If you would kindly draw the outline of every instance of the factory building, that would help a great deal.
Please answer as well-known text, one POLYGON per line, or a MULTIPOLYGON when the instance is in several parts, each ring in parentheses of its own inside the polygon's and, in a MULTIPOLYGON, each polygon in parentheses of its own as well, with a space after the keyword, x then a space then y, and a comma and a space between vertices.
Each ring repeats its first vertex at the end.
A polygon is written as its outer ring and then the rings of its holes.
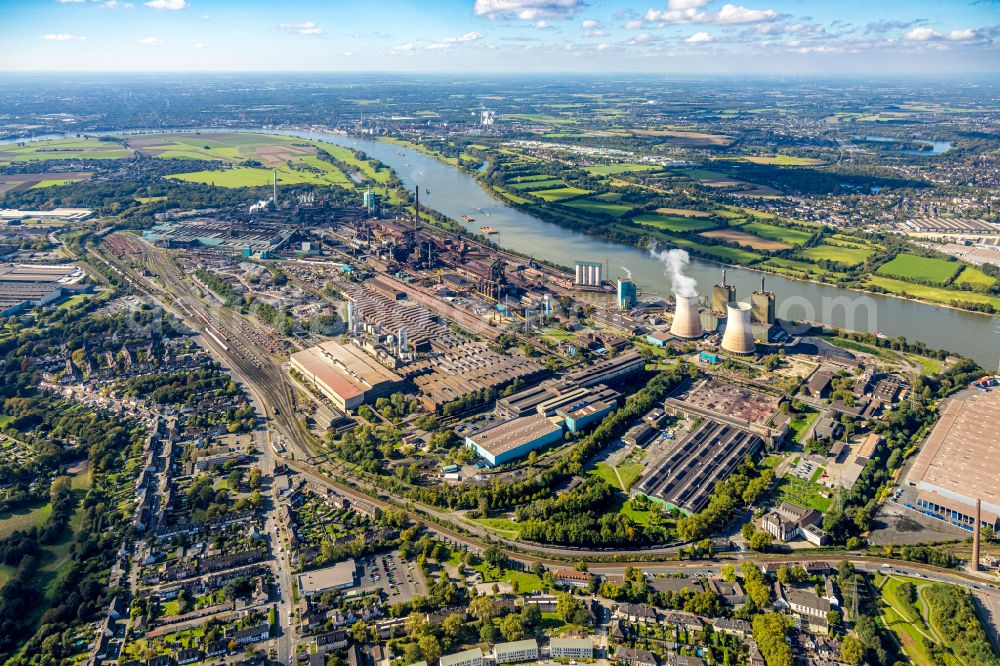
POLYGON ((355 345, 343 345, 335 341, 329 341, 293 354, 290 360, 291 367, 313 384, 342 411, 352 411, 364 404, 391 393, 400 388, 402 381, 401 377, 376 361, 355 345))
POLYGON ((548 418, 537 414, 508 421, 466 437, 466 445, 475 448, 478 454, 492 466, 501 465, 526 455, 531 451, 559 441, 563 438, 563 428, 548 418))
POLYGON ((1000 511, 1000 444, 996 436, 996 424, 1000 422, 1000 392, 975 393, 962 400, 950 399, 944 406, 940 419, 921 450, 907 477, 906 485, 916 489, 915 497, 908 493, 905 505, 929 516, 970 531, 975 523, 976 501, 982 501, 981 523, 997 528, 1000 511))
POLYGON ((575 262, 575 274, 574 285, 578 287, 601 287, 603 280, 603 264, 591 262, 575 262))
POLYGON ((617 404, 621 397, 620 393, 602 384, 598 384, 591 387, 582 387, 566 381, 549 380, 540 384, 501 398, 497 402, 497 414, 506 419, 512 419, 535 413, 550 417, 556 414, 559 409, 583 400, 613 402, 617 404))
POLYGON ((645 360, 637 351, 630 351, 597 363, 587 368, 566 375, 564 379, 568 382, 579 386, 588 387, 600 384, 609 384, 623 381, 629 377, 645 370, 645 360))
POLYGON ((584 400, 556 410, 556 415, 562 418, 571 432, 577 434, 597 423, 616 408, 616 403, 600 400, 593 401, 584 400))

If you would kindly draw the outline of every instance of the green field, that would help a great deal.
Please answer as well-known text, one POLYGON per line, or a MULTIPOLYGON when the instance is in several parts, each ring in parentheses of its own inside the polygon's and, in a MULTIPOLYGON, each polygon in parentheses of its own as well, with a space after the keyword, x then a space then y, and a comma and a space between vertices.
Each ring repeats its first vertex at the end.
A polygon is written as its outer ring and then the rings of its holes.
POLYGON ((731 177, 722 172, 697 168, 681 170, 681 173, 693 179, 700 180, 713 180, 728 179, 731 177))
POLYGON ((631 219, 638 224, 666 231, 681 232, 693 232, 711 229, 718 226, 710 220, 677 216, 671 216, 653 213, 645 213, 631 219))
POLYGON ((766 239, 784 242, 793 245, 802 245, 813 236, 809 232, 777 226, 759 222, 750 222, 737 227, 739 230, 748 232, 766 239))
POLYGON ((767 268, 777 273, 793 277, 804 278, 809 278, 822 275, 827 276, 840 276, 845 274, 825 270, 815 264, 787 259, 777 258, 770 258, 758 265, 767 268))
POLYGON ((728 263, 739 264, 749 264, 761 259, 762 255, 747 250, 722 246, 713 246, 705 245, 688 240, 684 238, 677 238, 672 241, 681 247, 698 252, 704 255, 716 258, 721 261, 728 263))
POLYGON ((6 513, 0 515, 0 539, 5 538, 15 531, 29 529, 33 527, 41 527, 46 521, 51 512, 51 505, 46 503, 32 508, 19 509, 6 513))
POLYGON ((73 159, 122 159, 128 157, 130 152, 118 143, 111 141, 101 141, 95 138, 74 138, 49 141, 29 142, 22 146, 11 144, 0 146, 0 164, 15 162, 28 162, 46 160, 73 159))
POLYGON ((778 480, 775 499, 776 505, 783 501, 788 501, 803 507, 816 509, 825 513, 830 507, 832 500, 820 495, 820 491, 829 492, 824 487, 788 474, 778 480))
POLYGON ((978 286, 984 286, 989 287, 995 283, 996 279, 988 275, 979 269, 972 266, 967 265, 953 282, 955 284, 978 286))
POLYGON ((38 189, 62 185, 76 182, 80 182, 84 179, 74 178, 67 178, 65 179, 49 179, 40 181, 32 185, 30 189, 38 189))
POLYGON ((548 202, 558 201, 592 193, 591 191, 573 187, 563 187, 559 188, 531 192, 532 195, 540 198, 548 202))
POLYGON ((648 171, 660 168, 654 165, 638 164, 612 164, 610 165, 593 165, 585 167, 585 170, 595 175, 600 175, 604 176, 611 175, 616 175, 624 173, 648 171))
POLYGON ((617 489, 620 489, 626 492, 638 481, 642 473, 643 467, 640 463, 632 463, 626 462, 614 468, 605 463, 601 462, 588 472, 605 480, 608 484, 617 489), (620 476, 621 482, 618 481, 620 476))
POLYGON ((494 518, 477 518, 473 521, 489 529, 509 538, 516 538, 518 534, 519 530, 518 524, 509 519, 500 517, 494 518))
POLYGON ((605 214, 615 217, 619 217, 627 213, 632 210, 632 206, 604 201, 602 201, 591 198, 589 199, 579 199, 567 202, 561 205, 593 213, 605 214))
POLYGON ((520 192, 537 189, 545 189, 564 185, 564 182, 558 178, 547 178, 540 180, 534 180, 528 181, 507 183, 509 188, 520 192))
POLYGON ((819 245, 803 249, 796 253, 797 256, 815 261, 827 260, 853 267, 865 261, 876 250, 867 248, 849 247, 835 245, 824 242, 819 245))
MULTIPOLYGON (((203 171, 168 175, 168 177, 189 182, 207 184, 219 187, 233 188, 266 186, 272 184, 272 171, 267 169, 248 167, 240 167, 232 169, 217 171, 203 171)), ((278 178, 279 184, 294 184, 311 182, 316 182, 317 178, 303 174, 294 173, 290 174, 282 171, 278 178)))
POLYGON ((820 163, 818 159, 799 157, 779 154, 772 156, 745 156, 740 159, 756 164, 784 166, 808 166, 820 163))
POLYGON ((819 411, 808 407, 808 411, 801 415, 798 415, 789 422, 790 433, 794 441, 801 443, 804 435, 819 416, 819 411))
POLYGON ((946 285, 962 266, 959 262, 952 261, 936 258, 923 257, 904 253, 898 255, 890 261, 880 266, 876 272, 878 275, 906 280, 920 279, 946 285))
POLYGON ((948 305, 965 302, 970 303, 990 304, 995 308, 1000 309, 1000 298, 969 291, 962 291, 916 284, 876 275, 869 278, 866 285, 880 287, 889 293, 901 296, 906 296, 948 305))

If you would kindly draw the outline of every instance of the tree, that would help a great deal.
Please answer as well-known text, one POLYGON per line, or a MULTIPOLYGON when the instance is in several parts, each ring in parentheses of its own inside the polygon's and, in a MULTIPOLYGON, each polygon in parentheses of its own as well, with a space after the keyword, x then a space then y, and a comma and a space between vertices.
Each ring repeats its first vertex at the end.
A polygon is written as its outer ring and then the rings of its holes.
POLYGON ((760 651, 769 666, 792 666, 791 650, 785 641, 785 635, 789 626, 788 621, 783 615, 776 613, 765 613, 754 616, 752 623, 752 633, 760 651))
POLYGON ((828 625, 832 628, 839 626, 842 620, 842 615, 840 610, 836 609, 832 609, 826 613, 828 625))
POLYGON ((407 617, 404 624, 407 635, 412 636, 423 633, 426 628, 426 614, 417 611, 413 611, 407 617))
POLYGON ((724 564, 721 569, 721 574, 724 580, 728 582, 736 582, 736 577, 735 568, 733 564, 724 564))
POLYGON ((568 624, 584 624, 586 620, 586 613, 580 600, 567 593, 562 593, 557 600, 556 612, 563 621, 568 624))
POLYGON ((457 614, 451 614, 442 621, 442 630, 445 636, 455 641, 461 634, 464 626, 463 618, 457 614))
POLYGON ((369 634, 367 625, 362 621, 357 621, 351 628, 351 636, 354 641, 359 644, 363 644, 368 641, 369 634))
POLYGON ((486 643, 495 643, 498 636, 498 630, 492 619, 481 622, 480 631, 480 641, 486 643))
POLYGON ((480 596, 471 601, 468 609, 470 614, 478 620, 491 620, 498 615, 498 610, 493 598, 486 596, 480 596))
POLYGON ((752 550, 763 552, 770 548, 772 541, 771 535, 763 531, 756 531, 749 540, 749 545, 752 550))
POLYGON ((843 661, 852 666, 856 666, 861 664, 864 651, 862 644, 856 637, 849 635, 842 640, 840 657, 843 661))
POLYGON ((790 582, 791 578, 791 574, 789 568, 786 564, 781 564, 777 570, 777 579, 781 584, 786 585, 790 582))
POLYGON ((442 653, 440 643, 437 637, 431 634, 424 634, 418 639, 418 643, 423 659, 429 663, 432 663, 438 660, 442 653))
POLYGON ((525 626, 531 628, 535 628, 541 624, 543 617, 539 605, 532 603, 527 603, 524 607, 522 614, 525 626))
POLYGON ((500 632, 507 641, 514 641, 523 639, 525 635, 524 626, 522 618, 519 614, 513 613, 504 617, 500 623, 500 632))

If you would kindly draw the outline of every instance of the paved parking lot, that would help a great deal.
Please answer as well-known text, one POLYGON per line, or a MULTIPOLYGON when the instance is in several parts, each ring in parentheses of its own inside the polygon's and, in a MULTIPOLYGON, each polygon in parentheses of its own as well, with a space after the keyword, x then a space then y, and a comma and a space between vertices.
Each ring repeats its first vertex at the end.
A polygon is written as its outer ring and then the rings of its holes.
POLYGON ((382 553, 357 559, 360 583, 359 590, 382 590, 390 603, 407 601, 416 596, 426 595, 426 588, 422 574, 414 563, 404 560, 396 550, 391 553, 382 553))

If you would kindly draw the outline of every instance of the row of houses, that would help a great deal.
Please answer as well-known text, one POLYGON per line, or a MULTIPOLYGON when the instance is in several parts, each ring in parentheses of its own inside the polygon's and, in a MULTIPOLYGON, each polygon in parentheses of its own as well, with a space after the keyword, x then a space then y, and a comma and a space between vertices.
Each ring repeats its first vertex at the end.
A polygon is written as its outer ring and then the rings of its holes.
MULTIPOLYGON (((490 657, 495 664, 509 664, 538 661, 545 648, 540 648, 536 639, 526 639, 524 640, 495 644, 489 655, 485 654, 479 647, 440 657, 440 666, 483 666, 485 660, 490 657)), ((550 659, 591 659, 595 656, 592 638, 552 638, 547 650, 550 659)))

